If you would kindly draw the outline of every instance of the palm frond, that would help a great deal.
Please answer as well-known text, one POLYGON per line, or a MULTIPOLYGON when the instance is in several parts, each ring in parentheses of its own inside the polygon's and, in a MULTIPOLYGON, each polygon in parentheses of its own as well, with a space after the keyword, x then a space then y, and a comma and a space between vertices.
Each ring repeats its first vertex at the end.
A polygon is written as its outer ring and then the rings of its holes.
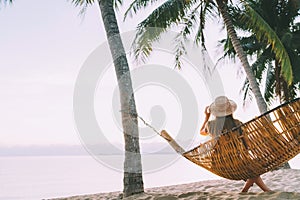
POLYGON ((291 47, 294 49, 295 49, 299 50, 297 51, 300 52, 300 23, 297 23, 293 25, 292 28, 291 33, 292 31, 292 43, 291 47))
POLYGON ((71 1, 74 5, 74 6, 78 7, 76 6, 82 6, 91 5, 96 1, 94 0, 71 0, 71 1))
POLYGON ((267 40, 267 41, 271 46, 276 58, 280 63, 281 67, 281 72, 283 76, 289 85, 292 83, 293 79, 293 74, 290 59, 286 50, 280 39, 278 37, 274 30, 270 27, 260 15, 252 9, 249 5, 245 4, 245 9, 247 13, 248 17, 244 17, 244 22, 248 27, 248 28, 253 30, 256 34, 257 39, 260 41, 267 40))
POLYGON ((76 7, 80 7, 81 9, 79 13, 80 15, 84 15, 86 12, 87 8, 95 2, 95 0, 71 0, 72 4, 76 7))
POLYGON ((267 73, 266 77, 265 86, 264 97, 267 103, 270 105, 272 104, 272 99, 274 98, 275 90, 274 91, 275 85, 275 75, 273 66, 269 65, 267 69, 267 73))
POLYGON ((198 10, 201 5, 202 4, 198 4, 196 7, 192 8, 192 10, 191 11, 187 10, 185 15, 182 19, 180 23, 180 27, 181 31, 180 32, 183 36, 187 36, 190 35, 193 30, 194 25, 199 23, 198 19, 197 21, 197 17, 199 14, 199 10, 198 10))
POLYGON ((13 3, 13 0, 0 0, 0 5, 2 3, 6 4, 7 3, 13 3))
POLYGON ((14 0, 0 0, 0 10, 2 8, 1 5, 7 6, 5 5, 9 4, 12 4, 14 0))
POLYGON ((123 5, 123 1, 121 0, 115 0, 114 3, 115 8, 117 9, 121 6, 123 5))
POLYGON ((143 29, 139 29, 136 35, 133 43, 131 48, 133 49, 135 60, 145 62, 147 58, 151 54, 152 50, 152 43, 158 40, 159 39, 161 34, 165 31, 164 29, 156 28, 141 28, 143 29))
POLYGON ((181 69, 182 67, 182 63, 181 59, 184 54, 185 56, 187 52, 186 51, 185 44, 186 38, 182 31, 181 33, 178 34, 175 39, 175 68, 181 69))
POLYGON ((204 30, 206 23, 206 16, 210 15, 215 16, 214 11, 216 7, 216 5, 211 1, 202 1, 198 4, 197 8, 200 8, 199 19, 199 24, 197 32, 195 36, 195 40, 196 44, 199 44, 201 42, 202 47, 205 49, 206 49, 205 44, 204 30))
POLYGON ((236 51, 235 51, 230 38, 229 37, 228 35, 226 39, 223 39, 219 41, 219 45, 217 46, 219 46, 223 45, 223 49, 224 53, 222 57, 218 60, 222 59, 226 59, 224 58, 229 57, 231 59, 235 59, 236 55, 236 51))
POLYGON ((175 68, 181 69, 182 65, 182 63, 181 59, 183 55, 186 55, 185 42, 186 44, 187 36, 188 36, 192 33, 194 25, 199 23, 197 19, 198 14, 199 16, 199 12, 198 10, 201 5, 201 4, 196 5, 198 6, 193 7, 193 8, 189 13, 185 15, 181 21, 180 26, 180 30, 175 39, 175 68))
POLYGON ((281 15, 280 22, 281 26, 285 27, 283 28, 288 28, 290 26, 290 22, 294 21, 297 16, 299 16, 300 2, 299 0, 288 0, 286 1, 281 1, 282 6, 281 4, 282 13, 284 13, 284 15, 281 15))
POLYGON ((134 49, 135 59, 138 60, 145 61, 150 54, 152 50, 152 43, 156 41, 160 38, 161 34, 165 32, 172 24, 179 24, 183 19, 186 13, 186 10, 190 7, 186 6, 187 4, 183 1, 173 0, 169 0, 161 5, 156 9, 143 21, 139 24, 137 28, 137 32, 132 48, 134 49))
POLYGON ((257 55, 257 59, 256 60, 251 66, 255 75, 255 76, 259 83, 261 83, 262 79, 262 76, 266 69, 267 64, 268 65, 270 65, 271 61, 270 58, 273 58, 272 53, 270 48, 266 48, 261 54, 257 55))
POLYGON ((130 5, 126 11, 124 15, 124 20, 126 19, 129 14, 132 18, 133 13, 135 13, 135 14, 141 9, 153 4, 157 2, 159 0, 134 0, 130 5))
MULTIPOLYGON (((254 55, 263 48, 262 44, 258 42, 254 35, 252 35, 248 37, 239 37, 240 42, 244 51, 247 55, 252 56, 254 55)), ((221 59, 223 59, 226 57, 233 59, 236 57, 236 52, 229 37, 225 38, 227 39, 223 39, 219 41, 219 45, 217 46, 223 46, 224 53, 221 59)))
POLYGON ((167 28, 173 23, 177 24, 182 20, 186 13, 186 10, 190 9, 189 8, 188 3, 187 5, 184 1, 173 0, 169 0, 163 4, 156 9, 143 21, 137 26, 142 28, 146 27, 150 27, 167 28))
POLYGON ((290 49, 288 48, 287 50, 289 53, 293 69, 294 78, 293 81, 294 83, 298 83, 299 82, 300 84, 300 66, 299 68, 300 64, 300 54, 292 49, 290 49))
POLYGON ((243 84, 243 86, 241 90, 240 89, 240 94, 243 93, 243 106, 247 105, 246 104, 247 99, 249 99, 249 101, 252 101, 253 99, 253 95, 252 90, 249 83, 249 80, 246 78, 243 84))

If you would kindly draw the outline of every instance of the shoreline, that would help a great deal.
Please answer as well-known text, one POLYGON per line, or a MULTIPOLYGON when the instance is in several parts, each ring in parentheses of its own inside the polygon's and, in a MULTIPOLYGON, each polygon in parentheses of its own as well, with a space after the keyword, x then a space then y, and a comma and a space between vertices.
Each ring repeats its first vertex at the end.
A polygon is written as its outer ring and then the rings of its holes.
MULTIPOLYGON (((201 199, 213 199, 217 200, 226 199, 300 199, 300 169, 282 169, 277 171, 267 172, 261 176, 265 183, 273 192, 263 192, 255 185, 251 187, 248 193, 242 193, 239 191, 243 188, 244 181, 234 181, 225 179, 215 180, 208 180, 184 184, 150 188, 146 188, 145 193, 137 194, 123 199, 132 200, 150 200, 167 199, 171 200, 180 199, 192 200, 201 199)), ((115 192, 103 193, 67 197, 55 198, 51 200, 93 200, 112 199, 116 200, 121 199, 122 194, 119 190, 115 192)))

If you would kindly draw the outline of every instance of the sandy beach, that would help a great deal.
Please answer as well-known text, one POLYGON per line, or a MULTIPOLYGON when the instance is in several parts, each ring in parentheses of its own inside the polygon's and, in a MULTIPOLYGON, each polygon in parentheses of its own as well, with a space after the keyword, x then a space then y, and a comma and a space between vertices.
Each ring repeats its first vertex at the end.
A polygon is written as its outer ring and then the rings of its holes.
MULTIPOLYGON (((265 182, 272 191, 264 193, 255 185, 251 188, 248 193, 241 193, 240 191, 245 181, 233 181, 224 179, 204 181, 186 184, 152 188, 146 188, 144 193, 131 196, 123 199, 132 200, 157 200, 166 199, 170 200, 175 199, 196 200, 207 199, 213 200, 230 199, 232 200, 243 199, 300 199, 300 169, 286 169, 265 173, 262 177, 265 182)), ((109 193, 103 193, 79 196, 60 198, 55 200, 81 200, 116 199, 114 200, 121 199, 121 192, 113 192, 109 193)))

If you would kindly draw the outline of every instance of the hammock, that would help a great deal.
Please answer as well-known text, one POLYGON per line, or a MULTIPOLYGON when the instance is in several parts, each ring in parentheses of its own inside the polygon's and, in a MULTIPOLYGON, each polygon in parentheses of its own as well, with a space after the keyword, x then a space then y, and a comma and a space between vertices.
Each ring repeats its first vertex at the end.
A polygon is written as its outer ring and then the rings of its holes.
POLYGON ((235 180, 244 180, 258 176, 264 173, 277 168, 297 155, 300 151, 300 97, 290 102, 281 105, 269 111, 264 114, 249 121, 225 133, 202 144, 193 149, 186 152, 172 138, 166 131, 161 131, 161 136, 168 141, 174 150, 192 162, 206 169, 215 174, 228 179, 235 180))

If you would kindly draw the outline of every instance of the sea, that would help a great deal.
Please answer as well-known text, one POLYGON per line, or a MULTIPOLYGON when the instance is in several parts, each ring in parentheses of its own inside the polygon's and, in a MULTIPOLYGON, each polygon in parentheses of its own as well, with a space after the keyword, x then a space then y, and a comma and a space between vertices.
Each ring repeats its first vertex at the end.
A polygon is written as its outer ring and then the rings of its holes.
MULTIPOLYGON (((47 199, 87 194, 91 194, 118 191, 122 191, 122 181, 123 177, 122 166, 122 158, 118 155, 105 155, 100 158, 89 156, 6 156, 0 157, 0 200, 24 200, 47 199)), ((143 155, 143 165, 144 171, 143 176, 145 189, 146 188, 195 182, 199 181, 221 179, 221 178, 179 156, 165 154, 163 155, 143 155)), ((292 168, 296 169, 300 169, 300 154, 289 162, 292 168)))

